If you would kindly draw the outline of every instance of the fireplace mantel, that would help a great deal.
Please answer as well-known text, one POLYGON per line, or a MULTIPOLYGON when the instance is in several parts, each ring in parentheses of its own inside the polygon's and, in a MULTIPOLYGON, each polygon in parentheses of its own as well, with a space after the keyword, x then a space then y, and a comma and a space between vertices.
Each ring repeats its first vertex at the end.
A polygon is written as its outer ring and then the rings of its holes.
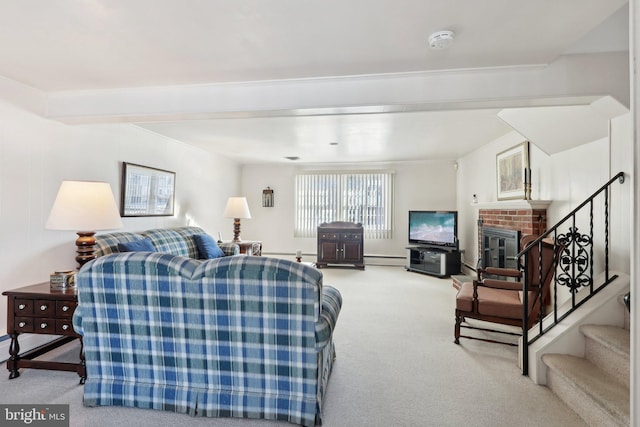
POLYGON ((506 200, 502 201, 479 203, 472 203, 472 207, 473 206, 479 209, 503 210, 506 209, 528 209, 532 210, 545 209, 553 202, 549 200, 506 200))

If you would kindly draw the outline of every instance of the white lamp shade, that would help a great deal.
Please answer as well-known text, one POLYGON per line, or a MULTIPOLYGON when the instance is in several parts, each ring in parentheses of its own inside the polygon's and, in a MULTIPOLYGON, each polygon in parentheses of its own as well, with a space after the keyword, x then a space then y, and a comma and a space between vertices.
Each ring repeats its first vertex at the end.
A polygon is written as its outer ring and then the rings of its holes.
POLYGON ((244 197, 229 197, 223 216, 229 218, 237 218, 250 219, 251 215, 249 209, 246 198, 244 197))
POLYGON ((63 181, 60 187, 48 219, 46 223, 46 228, 56 230, 89 231, 117 229, 123 226, 110 184, 103 182, 77 181, 63 181))

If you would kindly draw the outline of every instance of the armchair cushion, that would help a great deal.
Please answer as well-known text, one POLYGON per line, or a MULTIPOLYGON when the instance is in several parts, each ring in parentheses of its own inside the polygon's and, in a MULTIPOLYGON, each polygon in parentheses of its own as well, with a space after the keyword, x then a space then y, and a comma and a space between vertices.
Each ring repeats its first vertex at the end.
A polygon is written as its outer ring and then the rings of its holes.
MULTIPOLYGON (((509 290, 497 289, 480 286, 478 286, 477 313, 484 315, 515 319, 522 319, 522 304, 520 296, 521 292, 509 290)), ((472 282, 462 283, 462 285, 456 297, 456 309, 465 312, 473 312, 473 297, 474 291, 472 282)))

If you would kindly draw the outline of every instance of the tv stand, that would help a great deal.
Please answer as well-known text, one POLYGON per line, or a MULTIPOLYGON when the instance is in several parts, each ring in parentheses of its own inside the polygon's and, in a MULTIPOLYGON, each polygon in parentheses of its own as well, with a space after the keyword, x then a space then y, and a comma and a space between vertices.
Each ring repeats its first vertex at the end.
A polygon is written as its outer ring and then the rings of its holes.
POLYGON ((437 248, 426 246, 410 246, 406 248, 407 252, 406 270, 413 271, 432 275, 440 277, 444 277, 460 273, 461 265, 461 259, 460 252, 454 248, 437 248))

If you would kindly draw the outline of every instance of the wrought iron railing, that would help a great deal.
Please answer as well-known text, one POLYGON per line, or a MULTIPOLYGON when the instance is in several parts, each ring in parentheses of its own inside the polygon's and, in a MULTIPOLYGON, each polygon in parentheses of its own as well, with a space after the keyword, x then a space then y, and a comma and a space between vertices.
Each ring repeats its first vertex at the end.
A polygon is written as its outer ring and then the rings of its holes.
MULTIPOLYGON (((542 251, 543 239, 553 238, 554 255, 553 260, 553 300, 550 311, 539 310, 535 325, 533 336, 530 336, 529 299, 530 275, 524 273, 522 355, 522 374, 528 376, 529 356, 529 346, 580 307, 616 278, 616 274, 611 277, 609 269, 609 257, 610 187, 615 181, 624 182, 624 173, 620 172, 556 224, 522 250, 516 257, 523 260, 524 272, 528 271, 528 253, 537 247, 538 259, 538 276, 531 275, 541 284, 543 273, 542 251), (570 307, 562 313, 559 312, 558 301, 558 291, 564 286, 570 293, 570 307), (597 268, 604 269, 604 282, 594 285, 594 272, 597 268), (603 210, 594 212, 595 204, 601 201, 603 205, 603 210), (587 227, 587 233, 582 233, 580 229, 587 227), (586 289, 586 296, 583 291, 578 299, 579 291, 586 289), (601 216, 597 217, 598 212, 601 216)), ((538 292, 535 298, 542 302, 542 287, 537 287, 538 292)))

